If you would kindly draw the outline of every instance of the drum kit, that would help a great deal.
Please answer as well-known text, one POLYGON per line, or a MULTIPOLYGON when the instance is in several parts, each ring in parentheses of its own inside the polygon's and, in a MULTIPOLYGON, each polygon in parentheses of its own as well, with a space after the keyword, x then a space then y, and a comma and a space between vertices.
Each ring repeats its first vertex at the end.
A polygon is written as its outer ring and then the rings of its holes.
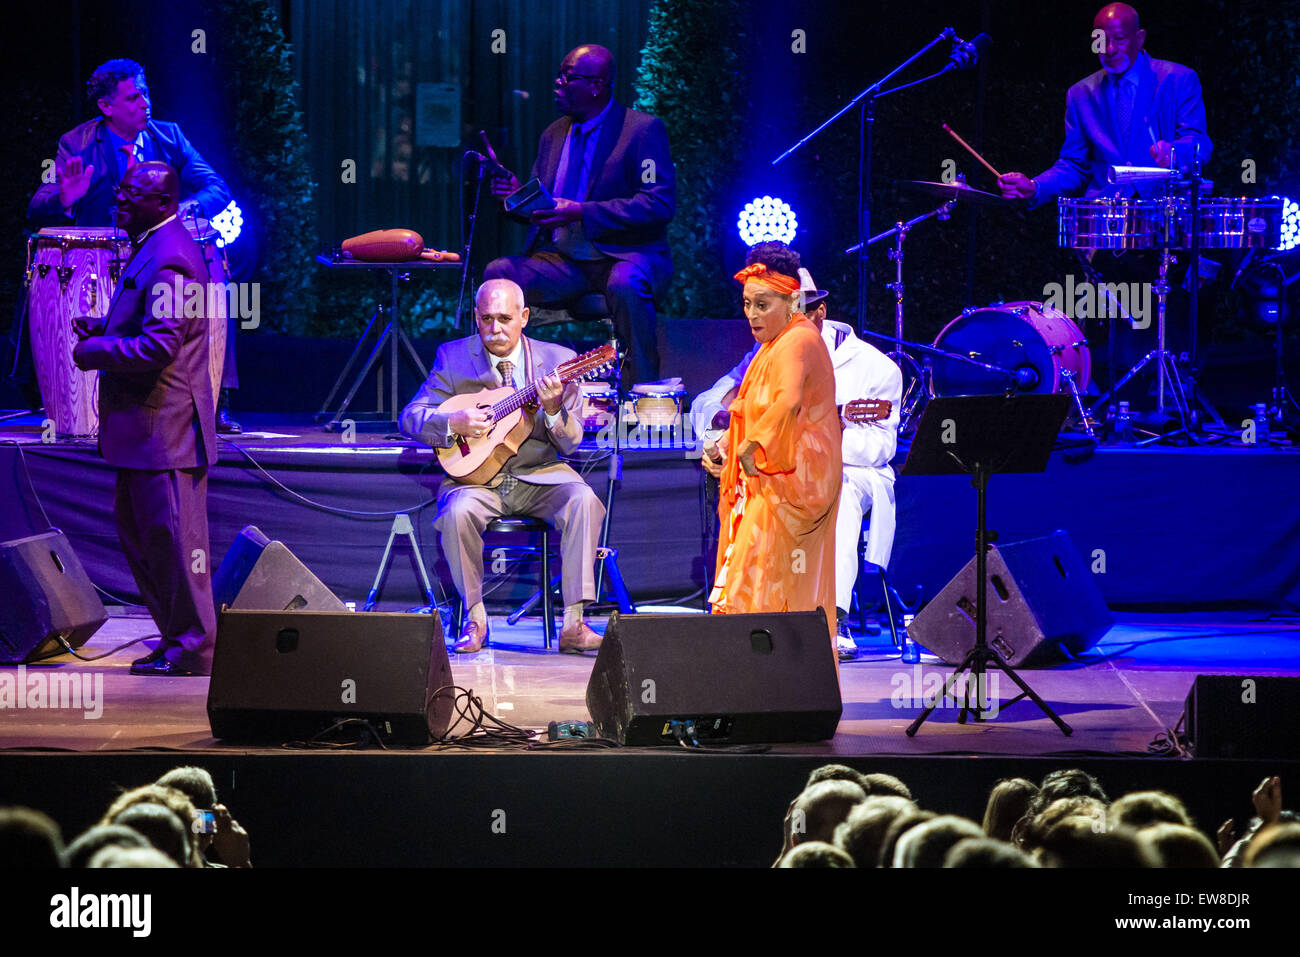
MULTIPOLYGON (((28 238, 25 277, 27 300, 26 315, 38 384, 46 415, 59 438, 94 438, 98 430, 98 372, 79 370, 72 359, 77 337, 72 325, 75 318, 103 319, 107 314, 116 286, 131 254, 131 243, 125 232, 111 227, 56 227, 43 229, 28 238)), ((209 329, 209 369, 215 400, 219 392, 224 361, 228 301, 224 291, 231 275, 224 251, 216 246, 217 234, 203 218, 191 214, 181 219, 200 247, 209 273, 205 280, 220 285, 221 295, 207 294, 209 329)))
MULTIPOLYGON (((913 429, 926 402, 932 397, 1013 393, 1059 393, 1072 395, 1082 430, 1095 439, 1094 424, 1110 397, 1153 362, 1157 372, 1157 410, 1164 413, 1168 394, 1185 431, 1193 421, 1187 387, 1166 341, 1166 307, 1169 290, 1168 273, 1178 251, 1270 249, 1281 243, 1284 201, 1278 198, 1204 197, 1179 196, 1178 175, 1162 170, 1151 172, 1170 181, 1165 195, 1152 199, 1109 197, 1058 200, 1058 245, 1075 250, 1145 250, 1160 253, 1155 283, 1157 345, 1087 408, 1083 403, 1092 379, 1092 359, 1087 338, 1077 322, 1051 303, 1025 300, 965 309, 943 328, 930 346, 904 339, 903 242, 911 228, 928 218, 946 219, 956 204, 1010 208, 1016 202, 969 186, 959 177, 952 182, 899 181, 901 188, 945 201, 943 206, 868 239, 867 245, 893 237, 894 281, 886 284, 896 299, 894 336, 867 331, 867 335, 896 344, 890 355, 903 369, 905 381, 901 429, 913 429), (910 353, 922 353, 925 361, 919 363, 910 353)), ((1205 188, 1198 176, 1192 188, 1205 188)))

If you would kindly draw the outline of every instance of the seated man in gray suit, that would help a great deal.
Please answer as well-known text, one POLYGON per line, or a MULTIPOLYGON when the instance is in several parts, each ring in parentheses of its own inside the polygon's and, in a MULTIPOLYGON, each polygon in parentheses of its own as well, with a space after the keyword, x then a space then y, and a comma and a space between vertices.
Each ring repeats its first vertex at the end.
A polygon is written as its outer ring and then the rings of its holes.
MULTIPOLYGON (((497 258, 486 266, 485 278, 511 278, 523 288, 530 305, 563 305, 590 291, 605 294, 617 335, 629 352, 624 383, 649 382, 659 379, 655 298, 666 293, 673 271, 666 230, 675 210, 675 178, 666 130, 660 119, 622 106, 611 99, 616 67, 609 49, 592 44, 575 47, 562 60, 553 92, 556 107, 563 115, 543 131, 532 172, 556 199, 554 208, 533 212, 523 256, 497 258)), ((514 174, 494 178, 493 193, 502 198, 520 186, 514 174)))
POLYGON ((1064 143, 1054 166, 1032 179, 1019 172, 1003 173, 998 182, 1004 197, 1028 199, 1032 208, 1062 195, 1158 195, 1165 185, 1157 180, 1118 186, 1108 186, 1107 177, 1110 165, 1155 165, 1170 168, 1175 145, 1179 147, 1179 165, 1190 162, 1192 149, 1195 145, 1202 166, 1210 161, 1212 144, 1206 133, 1206 116, 1199 79, 1192 69, 1169 61, 1154 59, 1142 50, 1146 36, 1134 7, 1114 2, 1100 10, 1093 21, 1094 31, 1103 31, 1106 40, 1099 56, 1102 69, 1074 84, 1067 93, 1064 143))
POLYGON ((104 459, 118 469, 114 512, 122 547, 142 598, 162 636, 152 653, 132 663, 131 674, 161 676, 210 674, 217 625, 211 586, 206 494, 208 466, 217 462, 214 399, 209 370, 207 319, 187 307, 192 282, 207 283, 208 273, 199 248, 177 217, 179 186, 177 173, 162 161, 133 164, 116 190, 116 224, 130 236, 134 246, 104 320, 75 319, 79 340, 72 353, 78 367, 99 371, 99 447, 104 459))
POLYGON ((576 654, 599 648, 601 638, 583 621, 583 605, 596 599, 593 569, 605 508, 577 471, 559 461, 558 453, 572 453, 582 441, 581 397, 576 382, 563 386, 554 370, 576 354, 570 349, 522 336, 529 314, 521 287, 507 279, 488 279, 479 289, 474 300, 478 334, 441 345, 428 379, 399 416, 402 433, 437 448, 451 448, 457 436, 482 437, 492 426, 487 414, 475 408, 441 415, 436 409, 453 395, 537 382, 541 406, 530 435, 487 485, 465 485, 447 477, 439 490, 436 529, 456 587, 468 612, 454 651, 462 653, 478 652, 488 641, 489 631, 483 597, 483 534, 488 521, 506 515, 529 515, 553 523, 561 533, 562 592, 565 609, 559 650, 576 654))

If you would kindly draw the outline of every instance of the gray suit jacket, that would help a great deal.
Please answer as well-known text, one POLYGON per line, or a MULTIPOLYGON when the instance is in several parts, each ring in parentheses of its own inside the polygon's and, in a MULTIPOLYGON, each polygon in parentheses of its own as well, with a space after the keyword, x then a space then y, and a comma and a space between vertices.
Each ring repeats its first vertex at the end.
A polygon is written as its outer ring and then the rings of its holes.
POLYGON ((185 316, 185 292, 195 280, 206 285, 209 275, 199 247, 177 218, 155 231, 128 261, 111 302, 102 334, 86 339, 74 348, 74 358, 80 368, 101 370, 99 389, 99 446, 104 458, 115 467, 149 470, 181 469, 217 462, 214 395, 209 370, 208 325, 205 308, 199 308, 200 316, 185 316), (182 290, 181 302, 174 301, 178 279, 182 290))
MULTIPOLYGON (((448 416, 437 412, 437 407, 453 395, 501 387, 480 337, 475 335, 445 343, 438 350, 433 367, 426 381, 400 415, 399 426, 404 435, 438 448, 450 448, 455 439, 448 429, 448 416)), ((507 470, 523 481, 544 485, 586 482, 574 469, 559 460, 559 453, 572 454, 582 441, 581 396, 577 382, 570 382, 565 390, 560 415, 553 427, 546 427, 544 412, 538 407, 532 432, 499 474, 489 484, 489 488, 500 484, 507 470)), ((572 350, 555 344, 523 337, 525 362, 525 381, 532 382, 553 371, 564 362, 577 356, 572 350)), ((461 485, 448 477, 440 488, 440 495, 461 485)))
POLYGON ((1123 137, 1116 123, 1108 75, 1103 69, 1074 84, 1068 91, 1065 124, 1065 140, 1055 164, 1035 178, 1039 189, 1029 203, 1031 208, 1052 200, 1059 195, 1123 195, 1156 196, 1164 189, 1160 182, 1147 182, 1123 186, 1108 186, 1107 179, 1109 165, 1154 166, 1149 150, 1153 138, 1176 144, 1198 143, 1201 166, 1207 166, 1212 156, 1212 143, 1206 132, 1206 116, 1199 80, 1194 70, 1176 63, 1152 58, 1143 52, 1133 68, 1138 72, 1138 90, 1134 101, 1128 137, 1123 137))

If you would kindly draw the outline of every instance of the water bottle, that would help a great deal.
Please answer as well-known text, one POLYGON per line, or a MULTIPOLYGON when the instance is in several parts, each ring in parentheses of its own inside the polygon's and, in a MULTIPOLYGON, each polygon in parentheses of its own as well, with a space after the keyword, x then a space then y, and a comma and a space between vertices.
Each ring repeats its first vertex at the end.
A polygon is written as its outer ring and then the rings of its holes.
POLYGON ((1124 445, 1130 445, 1134 442, 1133 425, 1133 416, 1130 410, 1130 403, 1126 399, 1118 402, 1118 410, 1116 420, 1116 431, 1118 438, 1118 443, 1124 445))
POLYGON ((1265 403, 1257 403, 1252 406, 1252 412, 1255 424, 1255 438, 1257 446, 1268 446, 1270 439, 1270 426, 1268 409, 1265 403))
POLYGON ((909 664, 918 664, 920 660, 919 646, 911 639, 908 630, 914 616, 906 613, 903 617, 903 648, 901 662, 909 664))

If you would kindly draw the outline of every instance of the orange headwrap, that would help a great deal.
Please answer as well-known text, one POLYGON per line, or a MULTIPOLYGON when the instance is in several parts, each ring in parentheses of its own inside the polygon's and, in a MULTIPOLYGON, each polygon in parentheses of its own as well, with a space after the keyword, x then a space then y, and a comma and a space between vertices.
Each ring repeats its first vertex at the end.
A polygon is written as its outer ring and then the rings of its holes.
POLYGON ((772 270, 762 263, 755 263, 743 268, 732 277, 743 284, 748 280, 753 280, 768 286, 774 290, 785 295, 794 295, 798 293, 801 287, 799 279, 772 270))

